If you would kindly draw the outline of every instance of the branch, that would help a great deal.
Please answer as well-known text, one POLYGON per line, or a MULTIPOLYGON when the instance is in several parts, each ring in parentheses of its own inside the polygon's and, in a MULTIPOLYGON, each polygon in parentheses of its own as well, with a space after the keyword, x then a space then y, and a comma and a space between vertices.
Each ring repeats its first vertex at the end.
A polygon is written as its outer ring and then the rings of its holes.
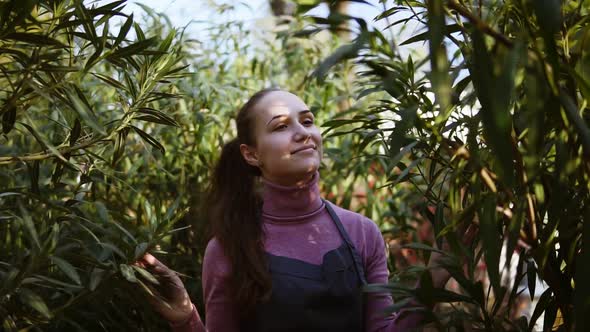
MULTIPOLYGON (((0 156, 0 165, 5 165, 22 161, 29 161, 42 160, 50 158, 56 156, 52 153, 42 152, 20 156, 0 156)), ((85 148, 98 142, 105 139, 104 137, 97 137, 87 141, 71 147, 63 148, 59 149, 60 153, 65 154, 81 149, 85 148)))
POLYGON ((449 0, 447 4, 449 8, 454 10, 458 12, 462 16, 468 19, 473 25, 484 33, 489 35, 509 48, 513 48, 513 42, 504 35, 499 32, 495 30, 486 23, 472 13, 466 8, 458 3, 454 0, 449 0))

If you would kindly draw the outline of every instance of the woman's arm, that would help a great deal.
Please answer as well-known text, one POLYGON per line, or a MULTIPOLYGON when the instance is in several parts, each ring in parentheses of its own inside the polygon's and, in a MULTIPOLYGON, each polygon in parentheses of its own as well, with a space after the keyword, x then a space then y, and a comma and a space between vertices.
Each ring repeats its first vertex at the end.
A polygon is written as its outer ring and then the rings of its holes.
POLYGON ((203 270, 202 274, 203 290, 206 312, 206 327, 210 331, 239 332, 239 320, 233 304, 231 300, 229 281, 232 272, 230 263, 225 255, 219 242, 214 238, 208 242, 203 261, 203 270))
POLYGON ((207 330, 201 319, 195 306, 193 304, 193 308, 190 316, 187 320, 179 322, 169 322, 173 332, 206 332, 207 330))
POLYGON ((151 289, 153 295, 148 298, 154 309, 162 315, 169 322, 173 332, 199 332, 214 331, 235 332, 239 331, 239 323, 230 296, 228 282, 231 272, 230 265, 219 243, 214 239, 209 242, 204 255, 202 279, 206 313, 206 326, 202 321, 200 315, 191 301, 182 282, 175 273, 148 253, 137 263, 146 267, 158 280, 161 284, 155 289, 151 289))

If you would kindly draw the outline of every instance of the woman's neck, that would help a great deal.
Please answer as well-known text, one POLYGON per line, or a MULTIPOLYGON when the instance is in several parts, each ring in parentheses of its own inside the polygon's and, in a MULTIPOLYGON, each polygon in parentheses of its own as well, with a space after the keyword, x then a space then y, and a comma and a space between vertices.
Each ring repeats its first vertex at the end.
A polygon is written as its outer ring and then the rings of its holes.
POLYGON ((309 180, 305 181, 301 181, 294 185, 286 186, 275 183, 263 178, 262 180, 263 186, 263 213, 270 216, 279 217, 295 217, 311 213, 319 209, 323 203, 321 199, 318 185, 319 179, 319 173, 315 172, 309 180))

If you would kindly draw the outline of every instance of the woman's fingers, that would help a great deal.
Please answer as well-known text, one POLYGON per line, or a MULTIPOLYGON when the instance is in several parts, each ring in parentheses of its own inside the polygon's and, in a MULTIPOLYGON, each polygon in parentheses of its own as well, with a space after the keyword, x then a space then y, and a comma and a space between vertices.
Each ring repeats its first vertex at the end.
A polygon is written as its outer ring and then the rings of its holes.
POLYGON ((151 254, 146 252, 138 261, 138 262, 143 264, 147 267, 152 267, 152 268, 164 266, 164 264, 162 263, 152 255, 151 254))
POLYGON ((147 253, 137 261, 136 264, 137 265, 144 268, 154 275, 157 279, 170 279, 176 277, 176 273, 170 269, 152 255, 147 253))

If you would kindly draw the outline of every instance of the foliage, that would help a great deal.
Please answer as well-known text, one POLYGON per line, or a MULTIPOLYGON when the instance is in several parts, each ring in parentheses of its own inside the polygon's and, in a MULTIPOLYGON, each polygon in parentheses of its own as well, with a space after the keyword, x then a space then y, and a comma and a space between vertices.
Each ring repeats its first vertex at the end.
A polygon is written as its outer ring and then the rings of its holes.
MULTIPOLYGON (((413 297, 425 304, 453 302, 453 309, 431 317, 439 329, 471 327, 488 331, 513 330, 532 330, 537 319, 543 313, 545 330, 586 330, 585 316, 590 313, 589 292, 585 282, 590 276, 587 266, 588 250, 582 247, 590 241, 589 225, 584 222, 589 212, 590 145, 588 107, 590 92, 588 40, 589 5, 587 1, 441 1, 399 1, 379 15, 376 20, 394 20, 389 29, 416 22, 424 29, 399 45, 427 42, 430 49, 426 57, 402 57, 394 41, 380 31, 369 29, 361 18, 333 14, 328 19, 310 18, 310 25, 317 30, 332 30, 344 20, 357 23, 358 30, 353 41, 337 50, 318 66, 317 73, 329 73, 331 65, 352 59, 357 76, 357 99, 378 95, 366 110, 343 115, 325 124, 330 130, 359 137, 350 148, 362 151, 379 166, 374 168, 394 193, 409 189, 420 193, 424 200, 413 201, 422 216, 432 224, 439 244, 444 238, 450 247, 443 265, 457 281, 464 295, 434 291, 426 274, 422 274, 420 287, 414 290, 395 280, 386 287, 402 302, 413 297), (525 317, 512 317, 512 306, 528 279, 528 293, 534 296, 536 275, 548 284, 530 320, 525 317), (463 244, 455 231, 470 223, 479 225, 479 246, 471 247, 463 244), (489 285, 476 278, 477 265, 483 254, 489 285), (518 253, 515 278, 509 280, 509 261, 518 253), (466 272, 460 267, 464 261, 467 265, 466 272)), ((432 244, 411 244, 411 248, 430 251, 432 244)), ((301 14, 321 3, 299 5, 301 14)), ((414 267, 407 272, 423 271, 414 267)), ((384 289, 375 285, 373 292, 384 289)))
MULTIPOLYGON (((147 272, 131 264, 146 251, 158 252, 162 260, 183 275, 194 303, 202 309, 200 268, 206 237, 204 219, 198 205, 207 186, 212 166, 223 141, 233 136, 233 114, 242 102, 255 91, 270 85, 278 85, 301 94, 323 122, 338 110, 335 101, 347 91, 342 79, 335 74, 331 83, 323 84, 306 80, 314 67, 338 42, 328 35, 318 40, 293 39, 288 33, 268 34, 255 45, 247 41, 254 39, 242 22, 225 22, 219 25, 209 24, 204 32, 207 42, 191 39, 173 28, 168 18, 144 6, 144 15, 126 15, 124 9, 125 1, 86 5, 81 1, 29 1, 25 7, 16 1, 2 3, 0 77, 3 83, 1 112, 3 133, 0 137, 0 238, 0 318, 3 330, 163 330, 167 325, 147 306, 142 289, 153 279, 147 272)), ((340 178, 328 173, 323 182, 327 190, 338 191, 340 178)), ((338 152, 330 146, 347 144, 348 136, 326 141, 328 151, 338 152)), ((341 158, 333 169, 348 167, 348 158, 341 158)), ((301 20, 295 20, 282 27, 302 27, 301 20)), ((342 196, 345 202, 352 202, 352 192, 342 196)))
POLYGON ((2 143, 0 147, 0 175, 2 185, 0 189, 0 281, 0 317, 5 331, 43 326, 52 330, 74 329, 81 330, 94 326, 103 329, 118 329, 154 321, 148 310, 137 310, 144 302, 129 282, 142 283, 137 276, 153 279, 146 271, 129 264, 170 233, 175 221, 182 215, 179 205, 181 198, 178 192, 167 191, 156 199, 147 191, 157 189, 161 178, 176 175, 160 172, 159 177, 151 177, 139 187, 124 177, 132 174, 139 176, 159 167, 158 160, 165 152, 165 148, 155 137, 163 126, 179 127, 172 115, 180 92, 170 83, 183 76, 179 45, 173 46, 177 31, 171 30, 164 36, 146 34, 130 15, 123 14, 124 0, 89 7, 81 1, 12 1, 0 3, 1 91, 2 143))

